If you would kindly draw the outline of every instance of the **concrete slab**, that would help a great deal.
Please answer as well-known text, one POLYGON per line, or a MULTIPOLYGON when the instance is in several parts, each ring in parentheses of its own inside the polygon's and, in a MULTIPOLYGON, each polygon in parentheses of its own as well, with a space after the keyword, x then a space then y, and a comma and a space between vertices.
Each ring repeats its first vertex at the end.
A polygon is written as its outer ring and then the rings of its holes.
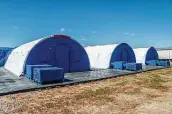
POLYGON ((164 68, 166 67, 154 66, 156 67, 148 66, 143 66, 143 70, 139 71, 128 71, 124 70, 106 69, 94 69, 93 71, 85 72, 67 73, 65 75, 65 81, 63 82, 50 84, 42 85, 33 82, 24 77, 18 77, 13 74, 5 69, 4 68, 0 68, 0 96, 4 95, 11 94, 19 92, 30 91, 37 89, 41 89, 49 87, 63 86, 68 85, 72 85, 72 84, 88 82, 93 81, 100 80, 108 78, 116 77, 121 76, 138 73, 140 72, 144 72, 146 71, 160 69, 164 68))

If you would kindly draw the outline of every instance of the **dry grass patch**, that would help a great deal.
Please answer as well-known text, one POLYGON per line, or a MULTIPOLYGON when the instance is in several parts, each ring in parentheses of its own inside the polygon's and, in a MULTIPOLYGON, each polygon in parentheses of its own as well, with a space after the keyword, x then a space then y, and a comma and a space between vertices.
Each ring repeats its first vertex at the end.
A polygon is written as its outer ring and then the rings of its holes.
POLYGON ((147 97, 150 99, 159 98, 157 97, 162 97, 162 95, 158 94, 147 94, 147 97))
MULTIPOLYGON (((144 104, 150 104, 156 101, 158 102, 163 101, 164 105, 167 101, 169 107, 171 107, 170 102, 172 105, 172 100, 168 100, 172 97, 172 69, 170 68, 166 69, 137 74, 110 79, 94 82, 89 83, 63 87, 61 88, 51 88, 43 90, 36 91, 24 93, 20 93, 12 95, 9 95, 1 97, 2 101, 1 100, 0 114, 10 113, 15 114, 25 113, 38 114, 91 114, 89 113, 96 114, 109 114, 114 112, 119 114, 132 113, 134 112, 137 113, 141 110, 144 111, 144 108, 151 111, 151 108, 144 104)), ((158 106, 160 107, 161 105, 159 102, 158 106)), ((165 108, 168 110, 168 107, 165 108)))
POLYGON ((130 89, 130 91, 127 91, 123 93, 130 95, 141 94, 141 89, 139 88, 132 88, 134 89, 130 89))
POLYGON ((148 85, 150 88, 157 89, 167 89, 167 86, 163 85, 163 83, 168 82, 166 80, 158 75, 154 74, 151 74, 151 76, 149 80, 148 85))
POLYGON ((77 100, 81 99, 85 99, 90 98, 88 99, 93 98, 97 98, 101 97, 99 98, 103 97, 102 98, 112 93, 113 89, 112 91, 112 88, 108 87, 103 87, 105 88, 99 88, 95 90, 91 90, 90 88, 90 90, 86 90, 75 96, 77 100))
POLYGON ((123 86, 127 85, 128 81, 124 80, 126 81, 122 81, 116 84, 116 86, 123 86))

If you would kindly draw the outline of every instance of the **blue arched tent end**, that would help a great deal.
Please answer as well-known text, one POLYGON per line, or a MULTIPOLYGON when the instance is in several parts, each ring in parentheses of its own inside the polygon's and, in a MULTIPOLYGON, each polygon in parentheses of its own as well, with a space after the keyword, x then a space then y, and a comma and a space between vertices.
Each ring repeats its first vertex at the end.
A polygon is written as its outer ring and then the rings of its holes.
POLYGON ((150 47, 146 54, 145 63, 147 66, 147 61, 152 60, 159 60, 158 52, 157 51, 154 47, 150 47))
POLYGON ((4 66, 7 60, 9 55, 13 49, 13 48, 4 47, 0 47, 0 67, 4 66))
POLYGON ((32 65, 43 64, 47 64, 51 65, 55 67, 59 67, 64 68, 64 72, 66 73, 71 72, 78 72, 89 71, 90 69, 90 64, 88 56, 85 50, 79 43, 67 36, 61 35, 55 35, 53 36, 45 39, 34 46, 34 48, 30 51, 25 63, 25 67, 24 72, 25 74, 26 69, 26 65, 32 65))
POLYGON ((133 50, 129 45, 125 43, 122 43, 120 44, 115 48, 113 52, 110 60, 109 66, 111 69, 111 63, 119 61, 134 62, 136 62, 136 59, 135 54, 133 50))

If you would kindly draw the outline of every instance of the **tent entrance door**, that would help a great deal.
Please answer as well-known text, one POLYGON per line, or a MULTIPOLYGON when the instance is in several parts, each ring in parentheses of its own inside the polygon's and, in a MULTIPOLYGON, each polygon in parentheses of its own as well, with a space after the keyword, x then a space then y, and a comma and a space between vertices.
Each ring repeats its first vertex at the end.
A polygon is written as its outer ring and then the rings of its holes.
POLYGON ((55 55, 55 66, 58 67, 64 68, 64 72, 66 73, 70 71, 70 52, 69 48, 65 45, 61 44, 59 44, 56 46, 55 55))
POLYGON ((129 60, 129 56, 128 51, 127 49, 123 49, 123 52, 122 50, 121 55, 122 61, 128 61, 129 60))

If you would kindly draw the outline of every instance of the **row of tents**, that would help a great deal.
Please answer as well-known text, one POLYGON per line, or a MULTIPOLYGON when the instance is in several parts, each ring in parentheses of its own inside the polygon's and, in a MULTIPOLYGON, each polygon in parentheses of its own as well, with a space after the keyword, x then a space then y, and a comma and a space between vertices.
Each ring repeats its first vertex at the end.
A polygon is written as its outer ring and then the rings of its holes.
POLYGON ((131 63, 141 63, 146 66, 148 60, 157 60, 159 59, 158 54, 155 48, 154 47, 146 48, 142 48, 132 49, 129 45, 125 43, 117 44, 104 45, 90 46, 82 47, 78 42, 74 40, 70 37, 65 35, 50 35, 52 36, 45 37, 22 45, 12 50, 7 56, 7 58, 4 67, 5 68, 14 74, 18 76, 20 76, 26 74, 26 66, 29 65, 36 65, 47 64, 55 67, 59 67, 63 68, 65 73, 74 72, 79 72, 90 71, 91 69, 98 68, 105 69, 110 68, 111 64, 111 63, 119 61, 125 61, 131 63))

